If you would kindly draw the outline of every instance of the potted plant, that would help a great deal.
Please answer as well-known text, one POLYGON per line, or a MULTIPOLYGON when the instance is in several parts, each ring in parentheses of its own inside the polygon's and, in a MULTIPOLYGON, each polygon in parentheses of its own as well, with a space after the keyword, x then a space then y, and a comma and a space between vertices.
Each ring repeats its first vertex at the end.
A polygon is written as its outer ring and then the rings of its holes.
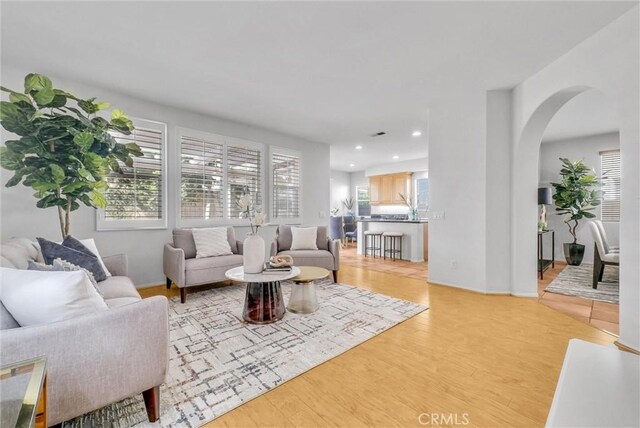
POLYGON ((347 198, 342 202, 347 211, 348 216, 353 217, 355 217, 355 212, 354 214, 353 209, 355 204, 355 200, 351 197, 350 197, 348 198, 347 198))
POLYGON ((413 205, 412 198, 402 193, 399 193, 399 196, 407 207, 409 208, 409 216, 411 220, 418 220, 418 211, 417 207, 413 205))
POLYGON ((573 243, 564 243, 563 247, 565 258, 568 264, 577 266, 581 264, 584 256, 585 246, 577 242, 576 230, 580 221, 584 218, 590 219, 597 217, 591 212, 601 203, 602 195, 600 188, 600 181, 594 170, 585 165, 582 159, 572 162, 565 158, 560 158, 562 165, 560 172, 561 179, 560 183, 551 183, 555 191, 553 197, 556 207, 556 214, 564 216, 564 220, 573 239, 573 243))
POLYGON ((252 195, 248 193, 243 195, 238 199, 237 204, 241 212, 240 214, 241 218, 248 218, 250 222, 250 226, 251 230, 243 244, 243 265, 245 273, 260 273, 264 270, 265 254, 265 244, 264 240, 258 233, 259 228, 266 225, 266 215, 258 208, 254 205, 252 195))
POLYGON ((15 173, 6 183, 7 188, 20 183, 35 190, 34 196, 38 199, 36 206, 40 208, 57 207, 61 233, 64 239, 70 232, 70 213, 80 208, 80 202, 89 207, 104 208, 107 202, 103 193, 108 187, 105 177, 112 171, 120 172, 119 161, 130 167, 134 165, 132 156, 141 156, 142 152, 136 143, 120 144, 109 132, 114 131, 128 135, 134 130, 132 121, 120 110, 113 109, 110 121, 95 114, 109 107, 109 103, 97 102, 95 98, 81 99, 67 92, 54 88, 50 79, 40 74, 29 74, 25 77, 23 93, 0 87, 2 91, 9 93, 9 101, 0 101, 0 123, 5 130, 16 135, 16 139, 8 140, 0 150, 0 166, 15 173), (71 100, 75 101, 78 108, 67 105, 71 100))

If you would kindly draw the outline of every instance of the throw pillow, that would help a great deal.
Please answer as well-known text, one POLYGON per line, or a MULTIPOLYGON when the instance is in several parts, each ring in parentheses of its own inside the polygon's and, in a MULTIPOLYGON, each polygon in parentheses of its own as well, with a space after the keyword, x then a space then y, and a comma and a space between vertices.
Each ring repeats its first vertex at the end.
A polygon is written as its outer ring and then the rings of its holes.
POLYGON ((196 258, 200 258, 233 254, 227 238, 227 227, 214 227, 212 228, 196 228, 192 229, 193 236, 196 248, 196 258))
POLYGON ((292 227, 291 230, 292 235, 292 239, 291 250, 317 250, 317 227, 292 227))
POLYGON ((45 271, 84 271, 87 275, 89 279, 96 289, 101 296, 102 294, 92 273, 86 269, 68 262, 59 258, 54 260, 52 265, 47 265, 28 260, 28 270, 45 271))
POLYGON ((69 234, 64 240, 61 245, 75 249, 89 255, 95 255, 97 258, 103 270, 107 276, 112 276, 108 270, 101 257, 98 251, 97 247, 93 238, 79 240, 69 234))
POLYGON ((109 309, 95 289, 84 272, 80 271, 65 272, 57 271, 47 272, 6 268, 0 268, 0 299, 7 310, 21 326, 26 326, 56 322, 109 309))
POLYGON ((60 258, 76 265, 84 268, 92 273, 96 281, 100 282, 105 280, 107 277, 98 260, 97 256, 90 254, 52 242, 42 238, 37 238, 39 244, 46 264, 51 265, 56 258, 60 258))

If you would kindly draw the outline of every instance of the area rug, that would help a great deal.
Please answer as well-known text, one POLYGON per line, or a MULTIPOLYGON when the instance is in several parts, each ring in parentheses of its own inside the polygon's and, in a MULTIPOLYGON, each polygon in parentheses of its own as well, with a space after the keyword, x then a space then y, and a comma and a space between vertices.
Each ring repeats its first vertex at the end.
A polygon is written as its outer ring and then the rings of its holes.
POLYGON ((592 288, 593 264, 583 264, 579 266, 566 266, 560 274, 546 287, 545 292, 551 292, 565 295, 574 296, 612 303, 619 303, 619 270, 618 266, 607 266, 605 267, 602 281, 598 283, 597 289, 592 288))
MULTIPOLYGON (((287 312, 282 321, 266 325, 251 325, 242 321, 242 309, 246 286, 236 285, 189 294, 186 304, 180 304, 178 298, 170 300, 170 360, 167 381, 161 388, 161 416, 159 422, 152 424, 148 422, 141 394, 65 423, 64 427, 119 427, 142 426, 177 427, 198 427, 326 361, 331 359, 421 312, 428 308, 413 303, 325 280, 317 283, 317 293, 321 308, 313 314, 299 315, 287 312)), ((284 282, 282 286, 286 303, 290 294, 292 284, 284 282)))

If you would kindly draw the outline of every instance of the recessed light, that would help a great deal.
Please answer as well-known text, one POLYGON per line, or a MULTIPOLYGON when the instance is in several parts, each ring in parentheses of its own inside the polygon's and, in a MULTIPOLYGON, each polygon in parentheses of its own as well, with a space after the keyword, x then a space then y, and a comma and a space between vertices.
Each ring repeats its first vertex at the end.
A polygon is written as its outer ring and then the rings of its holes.
POLYGON ((393 155, 393 159, 399 159, 399 156, 397 155, 393 155))
POLYGON ((348 165, 351 167, 355 167, 355 165, 356 164, 352 163, 348 165))
POLYGON ((356 150, 360 150, 364 147, 362 145, 358 145, 356 146, 355 147, 356 150))
POLYGON ((412 136, 417 137, 422 135, 421 131, 414 131, 412 134, 412 136))

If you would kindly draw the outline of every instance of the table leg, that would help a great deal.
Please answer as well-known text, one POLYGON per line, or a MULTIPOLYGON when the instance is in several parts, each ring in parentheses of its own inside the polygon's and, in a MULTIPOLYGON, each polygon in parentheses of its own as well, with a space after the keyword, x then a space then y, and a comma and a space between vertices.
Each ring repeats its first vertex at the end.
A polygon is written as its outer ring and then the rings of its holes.
POLYGON ((247 322, 255 324, 265 324, 274 322, 283 318, 286 312, 280 282, 277 281, 262 283, 248 283, 247 285, 243 315, 243 319, 247 322))

